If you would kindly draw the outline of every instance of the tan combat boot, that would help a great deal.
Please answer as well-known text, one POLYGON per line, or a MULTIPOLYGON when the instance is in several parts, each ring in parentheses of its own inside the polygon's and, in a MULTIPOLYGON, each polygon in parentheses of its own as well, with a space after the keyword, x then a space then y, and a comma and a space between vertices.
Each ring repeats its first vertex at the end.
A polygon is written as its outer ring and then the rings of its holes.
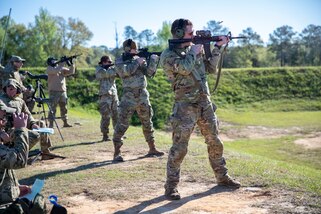
POLYGON ((107 133, 103 133, 103 137, 102 141, 111 141, 111 140, 108 135, 107 133))
POLYGON ((223 186, 235 188, 239 188, 241 186, 240 182, 237 181, 232 178, 228 175, 224 176, 223 178, 217 179, 217 183, 219 186, 223 186))
POLYGON ((118 144, 117 146, 114 142, 114 155, 113 162, 122 162, 124 161, 122 155, 121 157, 121 153, 120 149, 122 145, 123 144, 118 144))
POLYGON ((43 149, 41 156, 41 160, 47 160, 54 159, 54 157, 50 151, 49 149, 45 149, 44 151, 43 149))
POLYGON ((147 155, 145 156, 147 157, 151 157, 155 156, 159 157, 164 155, 164 152, 161 152, 157 150, 155 146, 155 142, 151 141, 153 142, 148 142, 149 147, 149 151, 147 155))
POLYGON ((72 127, 72 125, 70 125, 67 121, 67 120, 62 121, 64 122, 63 127, 72 127))
POLYGON ((172 187, 168 187, 165 183, 165 197, 170 200, 180 200, 181 198, 181 197, 177 189, 178 188, 172 187))

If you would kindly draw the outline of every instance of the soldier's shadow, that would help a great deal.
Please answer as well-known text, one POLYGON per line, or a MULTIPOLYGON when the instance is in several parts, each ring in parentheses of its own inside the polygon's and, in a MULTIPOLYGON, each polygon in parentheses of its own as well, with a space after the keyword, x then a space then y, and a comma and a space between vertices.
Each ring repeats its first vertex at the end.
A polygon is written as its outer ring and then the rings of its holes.
POLYGON ((141 203, 129 208, 115 212, 115 214, 119 214, 140 213, 160 213, 169 212, 174 210, 193 200, 197 200, 210 195, 219 193, 224 192, 231 192, 237 190, 234 188, 230 188, 222 186, 214 186, 214 187, 204 192, 198 193, 184 197, 179 200, 172 201, 168 201, 168 203, 159 206, 149 210, 143 211, 143 210, 152 205, 157 204, 166 200, 165 196, 159 196, 155 198, 145 201, 141 202, 141 203))

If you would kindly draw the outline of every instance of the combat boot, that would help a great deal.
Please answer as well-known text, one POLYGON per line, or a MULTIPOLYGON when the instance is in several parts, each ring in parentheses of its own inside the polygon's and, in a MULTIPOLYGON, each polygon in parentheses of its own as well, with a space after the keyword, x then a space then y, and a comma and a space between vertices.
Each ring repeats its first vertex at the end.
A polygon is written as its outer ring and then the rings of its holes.
POLYGON ((70 125, 67 121, 67 120, 62 121, 64 122, 63 127, 72 127, 72 125, 70 125))
POLYGON ((111 140, 108 135, 107 133, 103 133, 103 137, 102 141, 111 141, 111 140))
POLYGON ((148 142, 149 147, 149 151, 147 155, 145 156, 147 157, 151 157, 155 156, 159 157, 164 155, 164 152, 161 152, 157 150, 155 146, 155 142, 153 140, 152 142, 148 142))
POLYGON ((121 157, 121 153, 120 149, 122 145, 123 144, 117 144, 117 146, 114 142, 114 155, 113 162, 122 162, 124 161, 122 155, 121 157))
POLYGON ((181 198, 181 197, 177 189, 178 188, 166 188, 165 191, 165 197, 170 200, 180 200, 181 198))
POLYGON ((45 149, 44 151, 43 149, 41 156, 41 160, 47 160, 54 159, 54 154, 53 156, 49 149, 45 149))
POLYGON ((217 183, 219 186, 223 186, 235 188, 239 188, 241 185, 240 183, 232 178, 228 175, 224 176, 223 178, 217 179, 217 183))

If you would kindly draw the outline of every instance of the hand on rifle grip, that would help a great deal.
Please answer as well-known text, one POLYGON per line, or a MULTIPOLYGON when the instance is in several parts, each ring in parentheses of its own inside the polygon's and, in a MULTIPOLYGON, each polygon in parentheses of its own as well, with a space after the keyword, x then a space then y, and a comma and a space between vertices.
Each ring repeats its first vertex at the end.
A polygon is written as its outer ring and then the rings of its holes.
POLYGON ((195 53, 197 56, 200 52, 201 54, 201 52, 203 49, 203 45, 201 44, 195 44, 197 45, 192 45, 191 47, 191 51, 195 53))

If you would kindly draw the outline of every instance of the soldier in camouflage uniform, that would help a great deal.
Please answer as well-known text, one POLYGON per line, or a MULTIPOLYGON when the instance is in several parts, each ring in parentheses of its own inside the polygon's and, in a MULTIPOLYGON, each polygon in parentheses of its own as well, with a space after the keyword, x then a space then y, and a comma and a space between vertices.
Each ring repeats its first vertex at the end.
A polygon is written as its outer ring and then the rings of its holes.
MULTIPOLYGON (((23 87, 23 84, 20 73, 19 72, 23 65, 26 60, 22 58, 19 56, 12 55, 7 65, 2 69, 0 69, 0 76, 1 82, 0 80, 1 87, 2 89, 4 84, 8 79, 12 79, 10 78, 17 80, 23 87)), ((23 88, 23 92, 25 90, 24 86, 23 88)))
MULTIPOLYGON (((53 157, 49 149, 52 145, 48 136, 49 135, 44 133, 40 134, 32 129, 38 129, 41 127, 46 127, 44 121, 36 121, 31 114, 25 102, 18 96, 21 92, 21 84, 14 79, 9 79, 4 85, 3 89, 5 93, 0 96, 1 100, 9 107, 15 108, 18 114, 22 113, 22 112, 28 115, 28 123, 27 128, 31 130, 29 130, 29 144, 30 150, 36 143, 40 142, 40 144, 42 155, 42 160, 52 159, 53 157)), ((6 131, 8 132, 13 127, 11 123, 7 123, 7 127, 6 131)))
POLYGON ((114 129, 118 118, 118 114, 117 112, 119 103, 115 79, 117 75, 111 60, 110 56, 102 56, 100 61, 96 69, 96 80, 98 80, 100 84, 99 97, 99 109, 101 116, 100 128, 103 135, 102 141, 110 141, 109 132, 110 118, 112 118, 112 122, 114 129))
MULTIPOLYGON (((228 37, 222 36, 221 41, 217 42, 212 52, 213 58, 205 59, 202 45, 194 45, 189 42, 180 44, 173 48, 164 50, 160 58, 160 62, 172 85, 173 90, 175 94, 175 100, 171 120, 173 131, 172 137, 173 143, 169 153, 167 165, 167 178, 165 186, 165 195, 168 199, 175 200, 180 200, 180 195, 177 190, 177 186, 180 178, 180 166, 187 152, 188 143, 191 135, 196 124, 198 125, 207 145, 210 164, 214 172, 218 184, 233 187, 240 187, 240 183, 234 180, 228 175, 223 154, 223 144, 218 135, 218 120, 215 114, 216 107, 210 100, 210 95, 208 85, 206 78, 206 72, 215 73, 220 56, 220 47, 228 42, 228 37)), ((171 32, 174 39, 189 39, 193 37, 193 26, 190 20, 184 19, 176 19, 171 26, 171 32)))
MULTIPOLYGON (((151 78, 156 72, 158 59, 158 55, 152 55, 148 67, 144 58, 134 56, 129 59, 118 58, 115 64, 115 68, 118 75, 122 79, 123 93, 120 103, 118 115, 119 117, 114 131, 113 140, 115 150, 114 155, 114 161, 123 161, 121 154, 120 149, 123 144, 122 138, 129 126, 129 122, 134 112, 136 111, 141 121, 143 132, 145 139, 149 146, 149 151, 147 156, 161 156, 165 154, 156 150, 155 144, 153 124, 151 119, 153 115, 153 111, 149 99, 149 94, 146 88, 147 84, 146 76, 151 78)), ((129 39, 123 42, 124 54, 137 54, 137 49, 136 44, 133 40, 129 39)))
POLYGON ((57 106, 59 103, 61 117, 63 121, 63 127, 73 127, 68 122, 68 117, 67 113, 68 111, 67 106, 68 102, 66 82, 65 77, 66 77, 75 73, 75 65, 71 62, 70 68, 64 67, 65 62, 57 64, 56 65, 57 59, 50 57, 47 60, 48 68, 47 66, 48 82, 48 88, 49 92, 50 104, 52 112, 49 112, 48 118, 49 120, 49 127, 53 129, 53 122, 55 118, 57 106))
MULTIPOLYGON (((3 129, 6 124, 6 113, 10 113, 13 114, 13 119, 14 129, 12 134, 12 138, 11 145, 4 145, 0 144, 0 204, 8 203, 12 202, 17 198, 31 191, 30 187, 23 185, 19 185, 18 181, 15 174, 14 169, 24 168, 27 163, 29 147, 28 142, 28 131, 26 128, 27 123, 28 115, 23 113, 18 116, 12 113, 16 110, 8 107, 2 102, 0 102, 0 128, 3 129)), ((5 134, 1 130, 1 137, 5 134)))

